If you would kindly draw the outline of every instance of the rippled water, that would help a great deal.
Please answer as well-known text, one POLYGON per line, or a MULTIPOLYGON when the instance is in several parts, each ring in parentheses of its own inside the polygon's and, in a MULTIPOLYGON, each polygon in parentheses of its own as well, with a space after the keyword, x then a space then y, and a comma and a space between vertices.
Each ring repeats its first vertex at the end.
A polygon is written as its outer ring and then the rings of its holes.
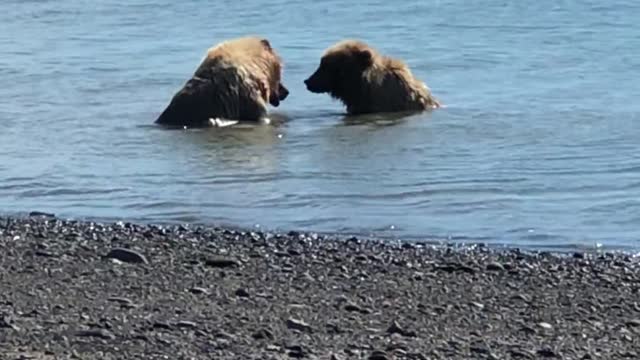
POLYGON ((419 239, 452 240, 550 248, 595 247, 640 248, 640 110, 638 76, 640 68, 640 5, 632 0, 604 2, 571 0, 527 2, 409 1, 398 3, 387 1, 242 1, 230 2, 139 0, 126 2, 65 0, 47 1, 4 0, 0 17, 0 122, 0 211, 8 214, 39 209, 63 216, 162 222, 226 223, 275 229, 302 229, 419 239), (277 115, 288 120, 282 125, 216 130, 170 131, 156 127, 152 122, 194 70, 207 48, 219 41, 248 33, 267 36, 286 61, 284 79, 292 94, 277 110, 277 115), (385 52, 404 59, 448 107, 434 112, 400 119, 378 116, 345 120, 342 106, 327 96, 308 93, 301 81, 313 71, 324 48, 345 37, 360 37, 385 52))

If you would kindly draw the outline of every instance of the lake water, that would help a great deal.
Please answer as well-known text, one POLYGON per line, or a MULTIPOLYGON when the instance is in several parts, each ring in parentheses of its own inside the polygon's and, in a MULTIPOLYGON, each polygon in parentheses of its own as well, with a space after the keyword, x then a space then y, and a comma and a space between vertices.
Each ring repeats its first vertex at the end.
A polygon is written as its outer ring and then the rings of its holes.
POLYGON ((373 235, 411 240, 444 240, 551 249, 593 248, 640 249, 640 31, 640 3, 633 1, 542 0, 537 2, 471 1, 310 1, 251 0, 234 2, 139 0, 127 1, 33 0, 4 0, 0 17, 0 212, 10 215, 39 209, 67 217, 160 222, 188 222, 373 235), (285 60, 284 82, 292 93, 274 113, 289 120, 282 125, 218 130, 169 131, 153 125, 154 120, 195 69, 207 48, 222 40, 247 34, 265 35, 285 60), (344 108, 326 95, 311 94, 302 82, 314 70, 325 47, 348 36, 364 39, 384 53, 404 59, 447 108, 399 120, 377 116, 354 121, 343 118, 344 108))

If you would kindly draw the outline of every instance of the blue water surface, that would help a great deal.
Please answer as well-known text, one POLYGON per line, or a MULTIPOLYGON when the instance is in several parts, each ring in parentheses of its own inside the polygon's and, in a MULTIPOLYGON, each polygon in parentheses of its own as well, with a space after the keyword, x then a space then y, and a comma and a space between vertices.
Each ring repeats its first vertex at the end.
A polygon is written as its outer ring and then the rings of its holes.
POLYGON ((34 210, 49 211, 66 217, 163 222, 190 222, 348 233, 416 240, 443 240, 553 249, 594 248, 640 249, 640 24, 640 3, 632 0, 609 1, 545 0, 526 2, 444 0, 440 1, 237 1, 233 2, 144 0, 123 1, 53 0, 4 0, 0 17, 0 212, 11 214, 34 210), (273 115, 289 120, 280 125, 211 130, 167 131, 152 123, 200 62, 207 48, 220 41, 245 34, 265 35, 285 60, 284 81, 292 93, 273 115), (342 38, 361 38, 385 53, 402 58, 448 107, 433 112, 401 119, 377 115, 356 121, 344 118, 344 108, 330 97, 307 92, 302 82, 315 68, 324 49, 342 38))

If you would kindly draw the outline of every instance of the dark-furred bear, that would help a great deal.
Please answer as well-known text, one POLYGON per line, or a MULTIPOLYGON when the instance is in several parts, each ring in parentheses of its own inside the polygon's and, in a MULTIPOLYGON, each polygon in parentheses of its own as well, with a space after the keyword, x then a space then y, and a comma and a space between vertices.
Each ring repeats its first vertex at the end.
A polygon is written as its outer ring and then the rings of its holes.
POLYGON ((173 126, 204 127, 215 125, 215 120, 248 121, 259 121, 267 118, 267 104, 277 107, 287 96, 289 92, 281 82, 282 68, 282 61, 267 39, 256 37, 243 37, 223 42, 209 49, 205 57, 193 75, 179 91, 174 95, 169 104, 156 121, 156 123, 173 126))
POLYGON ((308 90, 314 93, 326 93, 343 102, 347 109, 348 114, 353 115, 373 113, 416 111, 438 108, 442 105, 432 94, 426 84, 415 78, 406 64, 399 60, 382 55, 367 44, 358 40, 344 40, 332 46, 326 50, 316 71, 304 82, 308 90))

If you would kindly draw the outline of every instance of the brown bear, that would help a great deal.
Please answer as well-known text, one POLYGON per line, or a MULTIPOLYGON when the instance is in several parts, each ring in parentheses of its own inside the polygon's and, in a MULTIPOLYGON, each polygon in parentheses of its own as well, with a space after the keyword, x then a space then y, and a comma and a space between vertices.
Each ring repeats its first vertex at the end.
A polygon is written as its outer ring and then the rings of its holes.
POLYGON ((441 106, 440 102, 432 96, 430 89, 425 84, 414 77, 406 64, 399 60, 384 56, 362 41, 356 40, 344 40, 332 46, 326 50, 316 71, 304 82, 308 90, 314 93, 329 93, 332 97, 342 101, 350 115, 393 112, 418 111, 437 108, 441 106))
POLYGON ((222 119, 234 121, 259 121, 267 118, 267 102, 276 108, 290 93, 281 82, 282 62, 279 56, 274 50, 267 39, 250 36, 225 41, 209 49, 205 57, 191 78, 173 97, 167 107, 157 119, 156 123, 172 126, 189 127, 205 127, 215 125, 216 121, 222 119))

